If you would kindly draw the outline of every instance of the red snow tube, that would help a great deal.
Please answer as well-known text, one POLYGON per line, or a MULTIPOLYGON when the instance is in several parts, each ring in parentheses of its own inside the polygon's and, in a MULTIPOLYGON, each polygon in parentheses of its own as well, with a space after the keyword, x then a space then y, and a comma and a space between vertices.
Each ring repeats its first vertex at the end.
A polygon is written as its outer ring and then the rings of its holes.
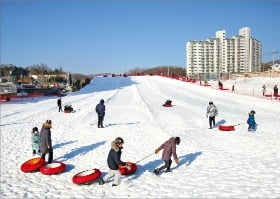
POLYGON ((263 96, 268 97, 272 97, 272 95, 270 94, 266 94, 263 96))
POLYGON ((60 162, 52 162, 54 163, 47 164, 43 166, 40 168, 40 172, 46 175, 58 174, 62 172, 66 169, 66 165, 64 163, 60 162))
POLYGON ((64 113, 71 113, 73 111, 69 110, 64 110, 64 113))
POLYGON ((73 183, 78 184, 85 184, 90 183, 95 180, 99 178, 101 176, 101 172, 100 170, 95 168, 96 169, 94 169, 83 171, 73 176, 72 181, 73 183))
POLYGON ((232 125, 227 126, 219 125, 218 129, 219 127, 219 130, 226 131, 230 131, 235 130, 234 126, 232 125))
POLYGON ((137 169, 137 165, 134 163, 128 162, 124 162, 129 165, 130 165, 131 169, 129 170, 124 166, 119 166, 119 170, 122 175, 126 175, 133 174, 137 169))
POLYGON ((164 107, 172 107, 172 104, 163 104, 164 107))
POLYGON ((45 163, 45 160, 44 159, 39 157, 40 158, 34 158, 27 161, 22 164, 20 169, 22 170, 20 171, 26 172, 30 172, 39 170, 41 166, 42 167, 45 163))
POLYGON ((229 90, 229 88, 218 88, 221 90, 229 90))

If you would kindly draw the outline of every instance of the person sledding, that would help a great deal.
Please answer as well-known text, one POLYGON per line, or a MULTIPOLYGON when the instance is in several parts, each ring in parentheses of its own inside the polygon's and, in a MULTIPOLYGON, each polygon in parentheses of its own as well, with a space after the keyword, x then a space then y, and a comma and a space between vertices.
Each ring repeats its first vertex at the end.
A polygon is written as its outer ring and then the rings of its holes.
POLYGON ((73 109, 72 105, 65 105, 64 108, 64 112, 69 113, 73 112, 74 109, 73 109))
POLYGON ((176 149, 176 145, 179 145, 180 143, 180 137, 171 137, 171 138, 163 143, 160 147, 155 150, 155 154, 156 154, 161 150, 163 149, 162 155, 162 159, 163 159, 165 163, 164 165, 160 167, 155 169, 153 172, 157 175, 159 174, 161 170, 166 169, 165 173, 166 172, 170 172, 171 171, 170 169, 172 162, 171 157, 173 154, 173 157, 176 163, 178 164, 179 162, 179 160, 177 156, 176 149))
POLYGON ((256 124, 254 116, 256 112, 253 110, 252 109, 249 113, 248 112, 249 116, 247 120, 247 124, 250 125, 248 127, 248 131, 255 131, 256 129, 256 124))
POLYGON ((218 85, 220 90, 224 89, 223 88, 223 83, 220 81, 218 81, 218 85))
POLYGON ((165 104, 162 105, 164 106, 170 106, 171 108, 172 104, 172 102, 169 98, 168 100, 166 100, 165 104))

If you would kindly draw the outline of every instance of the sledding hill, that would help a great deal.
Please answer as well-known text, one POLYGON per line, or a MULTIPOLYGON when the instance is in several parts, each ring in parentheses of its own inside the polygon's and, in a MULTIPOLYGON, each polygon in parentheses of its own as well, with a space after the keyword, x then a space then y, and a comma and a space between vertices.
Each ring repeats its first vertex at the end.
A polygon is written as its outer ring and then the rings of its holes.
POLYGON ((279 179, 280 175, 279 162, 280 157, 279 134, 278 124, 280 111, 279 102, 250 97, 199 86, 189 83, 156 76, 95 78, 89 85, 78 92, 62 98, 62 105, 71 104, 76 112, 67 114, 58 112, 55 99, 13 102, 1 105, 1 198, 33 198, 40 197, 53 198, 107 198, 114 197, 120 198, 129 197, 134 198, 153 197, 163 198, 188 197, 194 198, 217 197, 279 197, 280 186, 279 179), (52 136, 54 151, 54 160, 64 162, 67 166, 67 170, 59 175, 43 175, 39 172, 33 173, 22 173, 19 168, 22 163, 32 157, 31 144, 31 129, 35 126, 41 127, 42 123, 49 119, 53 120, 52 136), (77 173, 88 169, 97 168, 102 171, 103 175, 109 171, 106 161, 112 140, 119 136, 123 137, 124 145, 122 160, 133 162, 141 160, 138 165, 138 170, 132 175, 122 177, 121 184, 116 187, 111 187, 112 181, 100 186, 96 183, 84 186, 79 186, 72 183, 72 177, 77 173), (161 154, 154 154, 143 160, 171 136, 181 136, 181 144, 176 148, 180 161, 177 166, 173 161, 172 172, 156 176, 152 173, 153 169, 162 165, 161 154), (206 110, 209 100, 213 100, 220 112, 216 120, 216 124, 240 124, 235 131, 226 132, 215 129, 209 130, 206 115, 206 110), (101 98, 105 100, 106 112, 104 123, 105 129, 97 128, 97 118, 94 108, 101 98), (257 111, 255 118, 259 129, 254 133, 248 133, 246 122, 250 109, 257 111), (173 107, 162 107, 162 103, 171 98, 173 107))

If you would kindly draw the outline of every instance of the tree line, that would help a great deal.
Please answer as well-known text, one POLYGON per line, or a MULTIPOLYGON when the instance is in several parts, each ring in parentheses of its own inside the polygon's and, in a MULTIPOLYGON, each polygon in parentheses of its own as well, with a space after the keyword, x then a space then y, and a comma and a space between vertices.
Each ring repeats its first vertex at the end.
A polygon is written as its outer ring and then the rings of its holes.
POLYGON ((75 92, 75 90, 79 90, 90 82, 93 77, 92 75, 74 74, 69 74, 69 79, 59 75, 66 74, 68 73, 64 71, 63 71, 62 67, 57 68, 53 69, 49 68, 46 64, 38 64, 26 67, 21 67, 11 64, 1 64, 0 67, 0 76, 3 77, 12 77, 13 81, 17 83, 21 82, 22 83, 26 81, 32 82, 35 80, 29 75, 52 75, 48 80, 49 83, 64 83, 66 84, 68 80, 71 86, 72 84, 72 88, 75 92))

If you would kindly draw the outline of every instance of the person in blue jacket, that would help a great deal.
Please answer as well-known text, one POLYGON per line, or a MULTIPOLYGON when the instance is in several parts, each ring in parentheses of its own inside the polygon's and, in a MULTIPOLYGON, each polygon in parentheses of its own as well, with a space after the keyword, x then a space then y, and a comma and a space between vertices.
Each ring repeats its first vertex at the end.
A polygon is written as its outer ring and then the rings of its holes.
POLYGON ((253 110, 252 109, 249 113, 248 112, 249 116, 247 120, 247 124, 249 125, 248 130, 249 131, 255 131, 256 129, 256 124, 254 116, 256 112, 253 110))
POLYGON ((109 152, 107 160, 108 167, 110 168, 110 172, 107 174, 102 178, 100 178, 99 183, 99 185, 103 185, 109 178, 114 177, 114 180, 112 186, 116 186, 119 185, 120 181, 121 174, 119 170, 119 166, 124 166, 129 170, 132 168, 127 164, 126 163, 121 161, 121 155, 122 151, 121 150, 123 147, 124 141, 121 137, 117 137, 111 144, 111 149, 109 152))
POLYGON ((33 155, 41 153, 40 152, 40 135, 37 127, 34 127, 32 130, 31 140, 32 144, 32 147, 33 155))
POLYGON ((98 128, 104 128, 103 123, 104 118, 105 114, 105 108, 104 101, 102 98, 99 103, 100 104, 97 104, 95 109, 98 116, 98 128))

